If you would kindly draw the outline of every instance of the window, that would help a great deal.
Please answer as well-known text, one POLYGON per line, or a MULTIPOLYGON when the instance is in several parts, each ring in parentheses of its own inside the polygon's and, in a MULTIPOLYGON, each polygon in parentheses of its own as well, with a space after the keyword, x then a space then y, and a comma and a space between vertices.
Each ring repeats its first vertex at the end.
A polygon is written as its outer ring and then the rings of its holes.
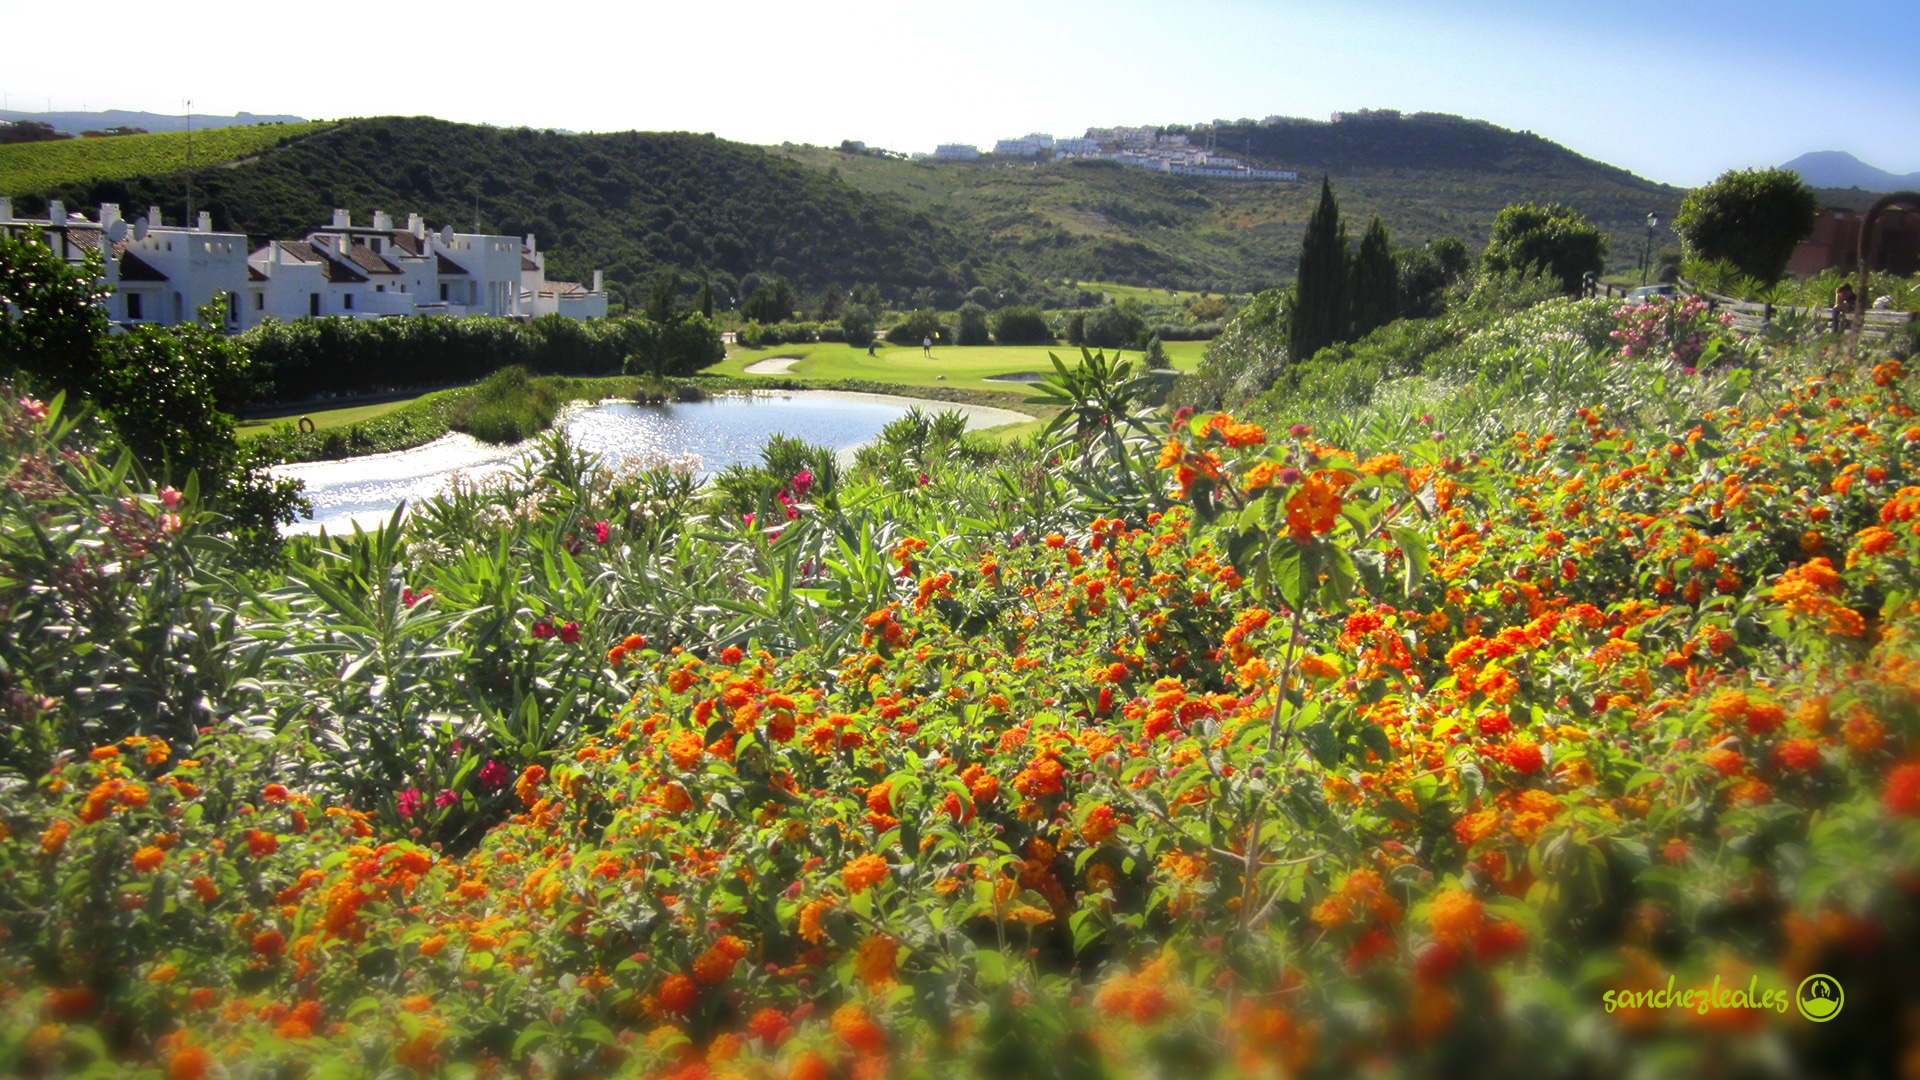
POLYGON ((385 287, 382 283, 381 285, 376 285, 376 293, 385 293, 385 287))
POLYGON ((130 292, 126 294, 126 317, 130 320, 138 320, 143 319, 142 294, 130 292))
POLYGON ((439 287, 440 299, 444 303, 449 300, 449 283, 441 283, 439 287))
POLYGON ((349 293, 343 295, 343 308, 346 310, 353 310, 353 303, 354 298, 353 294, 349 293))
POLYGON ((237 322, 239 309, 237 294, 229 292, 226 295, 227 318, 229 322, 237 322))
POLYGON ((321 298, 319 293, 311 293, 309 299, 309 313, 311 317, 318 317, 321 313, 321 298))
POLYGON ((264 306, 264 293, 260 292, 256 292, 253 297, 255 302, 254 307, 255 311, 263 310, 264 306))
POLYGON ((370 243, 371 250, 376 254, 382 252, 382 240, 379 238, 373 238, 370 243))

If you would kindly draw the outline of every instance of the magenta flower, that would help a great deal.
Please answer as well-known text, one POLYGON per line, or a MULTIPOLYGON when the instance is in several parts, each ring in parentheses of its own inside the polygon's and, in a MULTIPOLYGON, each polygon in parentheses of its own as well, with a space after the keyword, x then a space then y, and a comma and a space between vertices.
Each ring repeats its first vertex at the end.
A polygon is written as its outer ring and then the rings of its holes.
POLYGON ((401 792, 398 799, 397 809, 399 814, 402 818, 411 818, 424 809, 426 804, 425 798, 421 792, 414 788, 408 788, 401 792))
POLYGON ((535 623, 532 628, 532 634, 535 639, 544 640, 554 637, 558 631, 554 624, 549 620, 543 618, 535 623))
POLYGON ((170 510, 177 508, 183 496, 181 492, 170 486, 161 489, 158 494, 161 501, 166 508, 170 510))
POLYGON ((791 478, 790 485, 795 494, 801 498, 805 498, 815 479, 810 470, 803 469, 791 478))
POLYGON ((608 522, 604 521, 597 522, 594 528, 594 535, 596 544, 601 545, 605 545, 609 542, 610 530, 608 522))
POLYGON ((577 643, 581 638, 580 624, 576 621, 568 621, 559 630, 559 636, 563 643, 571 645, 577 643))
POLYGON ((434 796, 433 802, 436 807, 443 808, 458 803, 459 796, 449 789, 443 789, 434 796))
POLYGON ((496 760, 490 760, 478 771, 478 781, 485 790, 495 790, 505 785, 511 778, 511 773, 508 768, 496 760))

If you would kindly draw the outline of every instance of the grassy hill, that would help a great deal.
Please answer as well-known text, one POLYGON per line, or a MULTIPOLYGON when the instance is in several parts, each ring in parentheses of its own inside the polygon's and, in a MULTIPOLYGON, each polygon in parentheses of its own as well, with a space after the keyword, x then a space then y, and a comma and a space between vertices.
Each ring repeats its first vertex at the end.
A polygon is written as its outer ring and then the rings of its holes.
MULTIPOLYGON (((0 195, 44 195, 50 188, 179 172, 186 167, 189 139, 186 131, 18 144, 0 146, 0 195)), ((287 144, 330 126, 323 121, 221 128, 191 132, 192 155, 197 168, 233 162, 287 144)))
MULTIPOLYGON (((1477 246, 1500 207, 1521 200, 1568 202, 1611 232, 1615 264, 1630 265, 1639 254, 1648 210, 1670 219, 1683 193, 1574 153, 1537 136, 1450 117, 1416 116, 1217 129, 1218 148, 1301 171, 1301 183, 1244 183, 1152 174, 1106 162, 932 164, 793 145, 764 149, 686 133, 561 134, 392 117, 195 134, 195 154, 230 158, 229 165, 196 174, 197 207, 212 211, 216 225, 264 237, 300 235, 343 206, 362 219, 376 209, 513 234, 537 233, 555 277, 579 280, 604 267, 618 295, 632 301, 654 271, 671 267, 687 282, 706 275, 735 296, 749 273, 783 273, 804 291, 874 282, 896 303, 950 307, 975 283, 1037 296, 1026 276, 1217 291, 1247 291, 1289 279, 1322 171, 1331 175, 1355 237, 1370 213, 1383 216, 1402 245, 1453 234, 1477 246)), ((0 148, 0 187, 25 211, 50 194, 79 206, 104 201, 183 212, 181 136, 155 135, 0 148), (60 169, 23 163, 63 160, 60 155, 85 155, 60 169)))
MULTIPOLYGON (((204 172, 197 177, 198 206, 212 212, 216 225, 261 237, 298 235, 327 221, 332 207, 346 207, 363 221, 376 209, 421 213, 436 227, 445 222, 514 235, 537 234, 553 277, 581 281, 599 267, 621 288, 634 291, 658 268, 723 275, 726 286, 753 271, 783 273, 806 290, 830 283, 876 282, 903 299, 922 287, 958 296, 977 251, 976 246, 921 214, 754 147, 689 133, 562 134, 450 123, 429 118, 354 119, 234 167, 204 172)), ((154 202, 170 215, 184 209, 178 176, 144 176, 62 186, 71 206, 111 200, 138 207, 154 202)))
POLYGON ((1444 234, 1482 245, 1495 212, 1512 201, 1568 202, 1612 234, 1614 263, 1631 265, 1639 255, 1647 211, 1670 220, 1685 192, 1586 158, 1538 136, 1457 118, 1422 114, 1404 118, 1295 123, 1271 128, 1228 126, 1215 131, 1216 147, 1265 165, 1298 169, 1300 183, 1257 183, 1165 176, 1092 160, 1021 164, 989 160, 969 164, 913 162, 804 146, 777 148, 792 159, 835 173, 850 184, 982 235, 992 254, 1049 277, 1095 277, 1129 283, 1244 290, 1291 277, 1300 235, 1317 197, 1319 175, 1330 174, 1354 239, 1370 213, 1382 216, 1400 244, 1417 244, 1444 234))

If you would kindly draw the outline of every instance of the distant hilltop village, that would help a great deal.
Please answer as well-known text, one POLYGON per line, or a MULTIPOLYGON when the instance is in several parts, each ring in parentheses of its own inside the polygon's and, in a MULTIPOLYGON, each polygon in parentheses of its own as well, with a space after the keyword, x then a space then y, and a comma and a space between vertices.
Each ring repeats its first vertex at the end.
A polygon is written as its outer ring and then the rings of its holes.
MULTIPOLYGON (((1157 127, 1088 128, 1083 137, 1054 139, 1050 134, 1034 133, 1022 137, 999 140, 990 153, 995 157, 1056 160, 1079 158, 1113 161, 1124 166, 1178 175, 1253 181, 1298 181, 1296 170, 1257 168, 1239 158, 1222 153, 1212 145, 1210 128, 1199 141, 1185 132, 1169 132, 1157 127)), ((913 158, 947 162, 977 160, 985 156, 974 144, 940 144, 932 154, 914 154, 913 158)))

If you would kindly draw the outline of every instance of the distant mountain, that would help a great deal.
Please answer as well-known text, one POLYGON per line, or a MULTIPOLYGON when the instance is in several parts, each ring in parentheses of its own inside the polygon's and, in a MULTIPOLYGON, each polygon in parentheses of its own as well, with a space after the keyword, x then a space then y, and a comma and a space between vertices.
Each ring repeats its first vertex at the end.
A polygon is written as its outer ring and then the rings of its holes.
POLYGON ((1920 172, 1896 175, 1863 162, 1850 153, 1843 151, 1820 151, 1803 154, 1781 167, 1796 172, 1809 184, 1818 188, 1856 188, 1876 192, 1890 192, 1920 189, 1920 172))
MULTIPOLYGON (((116 127, 138 127, 154 133, 187 130, 189 117, 182 115, 172 115, 120 110, 85 112, 28 112, 0 110, 0 120, 15 121, 37 121, 49 124, 57 131, 74 135, 91 130, 105 130, 116 127)), ((241 112, 233 116, 194 114, 191 118, 192 127, 197 130, 234 126, 302 122, 304 118, 288 115, 261 115, 241 112)))

